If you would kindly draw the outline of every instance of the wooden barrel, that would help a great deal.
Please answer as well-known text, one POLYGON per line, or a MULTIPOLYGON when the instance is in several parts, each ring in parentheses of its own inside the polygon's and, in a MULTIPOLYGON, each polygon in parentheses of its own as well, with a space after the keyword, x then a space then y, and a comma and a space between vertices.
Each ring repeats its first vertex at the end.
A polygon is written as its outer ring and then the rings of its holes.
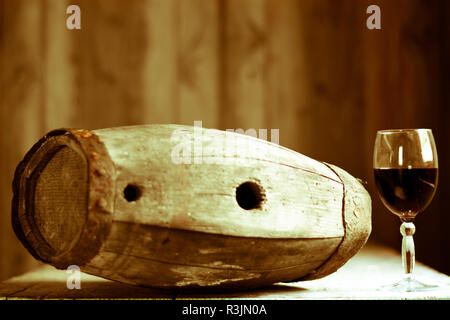
POLYGON ((340 168, 317 161, 273 143, 232 132, 177 125, 143 125, 95 130, 63 129, 51 131, 33 146, 16 169, 13 186, 12 222, 16 235, 35 258, 61 269, 77 264, 83 272, 131 284, 172 289, 216 287, 238 289, 261 287, 272 283, 316 279, 336 271, 364 245, 371 231, 371 198, 359 181, 340 168))

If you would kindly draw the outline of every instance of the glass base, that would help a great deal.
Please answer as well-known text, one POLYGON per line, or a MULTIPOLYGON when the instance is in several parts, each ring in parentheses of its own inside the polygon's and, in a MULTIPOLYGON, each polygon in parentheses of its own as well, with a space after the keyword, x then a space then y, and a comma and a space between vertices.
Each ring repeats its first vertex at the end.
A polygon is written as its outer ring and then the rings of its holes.
POLYGON ((408 292, 418 292, 438 289, 440 287, 436 285, 426 284, 414 279, 415 278, 404 278, 396 283, 388 285, 384 285, 379 289, 385 291, 408 292))

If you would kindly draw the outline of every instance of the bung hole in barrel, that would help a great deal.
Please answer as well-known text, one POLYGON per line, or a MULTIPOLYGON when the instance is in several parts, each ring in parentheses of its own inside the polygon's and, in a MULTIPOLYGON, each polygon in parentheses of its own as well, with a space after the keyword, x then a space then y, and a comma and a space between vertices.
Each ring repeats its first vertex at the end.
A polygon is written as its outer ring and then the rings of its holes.
POLYGON ((132 202, 138 200, 142 194, 141 189, 140 187, 134 184, 128 184, 125 188, 123 192, 124 197, 128 202, 132 202))
POLYGON ((237 187, 236 192, 236 200, 240 207, 246 210, 250 210, 260 208, 262 203, 264 199, 264 194, 262 189, 257 183, 248 181, 243 183, 237 187))

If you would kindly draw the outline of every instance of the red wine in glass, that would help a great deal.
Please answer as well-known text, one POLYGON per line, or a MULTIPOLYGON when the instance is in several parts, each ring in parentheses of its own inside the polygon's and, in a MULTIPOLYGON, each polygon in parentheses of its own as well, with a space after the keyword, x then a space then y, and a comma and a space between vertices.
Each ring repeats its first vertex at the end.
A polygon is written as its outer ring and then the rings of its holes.
POLYGON ((406 168, 404 169, 375 169, 374 171, 376 186, 383 204, 392 212, 400 217, 402 221, 411 222, 418 213, 423 211, 427 208, 434 196, 436 190, 438 179, 438 168, 406 168))
POLYGON ((402 223, 400 229, 403 238, 402 243, 402 258, 404 273, 403 279, 393 285, 383 286, 382 289, 401 291, 419 291, 437 288, 437 286, 422 283, 414 278, 415 252, 413 238, 415 227, 413 223, 415 216, 426 209, 432 200, 436 191, 438 180, 438 160, 434 138, 431 129, 396 129, 394 130, 382 130, 377 132, 374 150, 374 173, 376 186, 381 200, 388 209, 399 217, 402 223))

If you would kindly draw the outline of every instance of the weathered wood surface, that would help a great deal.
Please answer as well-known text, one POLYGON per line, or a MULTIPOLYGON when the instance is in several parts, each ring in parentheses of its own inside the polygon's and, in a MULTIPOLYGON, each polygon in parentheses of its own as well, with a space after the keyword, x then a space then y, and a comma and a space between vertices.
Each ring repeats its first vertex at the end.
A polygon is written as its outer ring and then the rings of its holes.
POLYGON ((83 271, 132 284, 168 288, 213 287, 253 288, 281 281, 295 281, 306 276, 311 279, 323 277, 337 270, 364 245, 371 231, 371 198, 359 181, 341 169, 312 159, 267 141, 235 133, 189 126, 165 125, 145 125, 94 130, 55 130, 37 142, 17 168, 14 183, 13 224, 18 237, 36 258, 60 268, 73 264, 81 266, 83 271))
POLYGON ((436 271, 420 263, 416 265, 416 276, 420 281, 441 285, 439 290, 415 293, 388 292, 376 290, 382 285, 396 282, 401 276, 401 258, 398 252, 369 242, 361 251, 344 266, 335 273, 322 279, 285 284, 279 283, 263 289, 241 292, 230 292, 199 294, 190 293, 186 294, 176 293, 172 294, 154 289, 132 286, 82 273, 80 290, 75 289, 69 290, 66 285, 69 274, 62 270, 58 270, 50 266, 45 266, 23 275, 8 280, 0 284, 0 299, 165 299, 280 299, 284 300, 315 299, 450 299, 450 277, 436 271))
MULTIPOLYGON (((28 148, 48 130, 61 127, 97 128, 146 123, 177 123, 191 125, 193 120, 203 120, 204 127, 231 128, 279 128, 281 144, 312 157, 335 164, 368 182, 367 187, 375 196, 372 168, 373 143, 377 129, 413 127, 431 127, 435 135, 441 163, 449 163, 450 149, 449 112, 449 66, 450 3, 446 0, 427 2, 419 0, 377 0, 382 12, 382 30, 369 30, 365 27, 366 9, 373 1, 355 1, 315 0, 260 1, 136 0, 123 1, 83 0, 0 0, 0 55, 1 107, 0 208, 2 212, 10 211, 11 185, 14 169, 28 148), (66 30, 65 25, 65 10, 71 3, 82 7, 82 30, 66 30)), ((448 225, 450 216, 446 213, 450 191, 450 168, 441 166, 439 190, 426 214, 417 218, 420 225, 416 234, 419 258, 442 270, 450 270, 448 225)), ((11 229, 9 215, 3 213, 0 218, 0 280, 28 270, 36 264, 17 241, 11 229)), ((374 204, 380 213, 374 216, 374 238, 394 246, 400 241, 396 217, 387 212, 379 200, 374 197, 374 204)))
POLYGON ((115 181, 116 195, 122 194, 127 185, 134 184, 144 190, 140 201, 130 202, 123 197, 116 197, 114 220, 205 232, 241 236, 276 238, 298 238, 343 237, 342 212, 343 185, 338 175, 324 164, 298 153, 250 136, 215 130, 197 128, 190 126, 160 125, 143 126, 103 129, 94 131, 105 144, 115 165, 115 181), (245 212, 236 202, 236 188, 247 180, 260 186, 263 197, 260 207, 245 212), (182 157, 187 147, 189 151, 185 158, 189 163, 174 164, 171 156, 182 157))

